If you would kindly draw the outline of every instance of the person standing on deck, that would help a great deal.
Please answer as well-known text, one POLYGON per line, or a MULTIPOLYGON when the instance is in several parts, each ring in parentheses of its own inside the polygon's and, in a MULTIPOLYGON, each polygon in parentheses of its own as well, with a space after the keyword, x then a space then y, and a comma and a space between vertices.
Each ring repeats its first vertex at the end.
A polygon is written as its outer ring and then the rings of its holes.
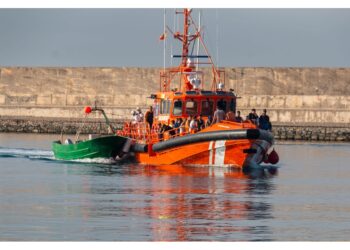
POLYGON ((205 128, 205 123, 202 117, 202 115, 199 115, 198 118, 197 122, 198 120, 198 131, 199 131, 205 128))
POLYGON ((212 124, 218 123, 225 119, 225 112, 222 107, 222 106, 218 104, 217 107, 216 111, 214 112, 212 124))
POLYGON ((268 130, 271 131, 271 124, 269 118, 268 114, 267 116, 267 111, 268 110, 264 109, 262 114, 259 118, 259 128, 264 130, 268 130))
POLYGON ((259 116, 256 114, 256 109, 253 108, 249 114, 247 118, 249 120, 251 120, 254 124, 258 125, 259 116))
POLYGON ((180 118, 176 118, 176 123, 175 121, 174 127, 176 130, 176 131, 177 136, 180 132, 180 127, 182 123, 182 119, 180 118))
POLYGON ((149 131, 151 132, 153 124, 154 113, 153 112, 153 107, 151 106, 149 106, 149 110, 145 113, 145 120, 146 124, 148 124, 149 131))
POLYGON ((131 113, 132 117, 132 123, 133 125, 137 124, 138 119, 137 114, 137 113, 134 109, 131 113))
POLYGON ((160 122, 154 127, 156 127, 156 131, 155 131, 158 135, 158 140, 161 141, 163 140, 163 138, 162 125, 160 122))
POLYGON ((237 114, 235 118, 235 121, 241 123, 243 122, 243 118, 241 116, 241 112, 239 111, 237 111, 237 114))
POLYGON ((198 122, 195 115, 194 117, 193 115, 191 122, 190 120, 189 132, 192 133, 196 133, 198 130, 198 122))
POLYGON ((185 119, 185 133, 189 133, 190 131, 190 124, 192 120, 192 115, 190 115, 187 119, 186 121, 185 119))
POLYGON ((205 127, 209 127, 212 123, 212 116, 208 116, 208 118, 205 124, 205 127))
POLYGON ((235 113, 231 110, 228 112, 227 112, 226 116, 226 120, 231 121, 236 121, 235 117, 235 113))
POLYGON ((138 107, 137 106, 136 112, 137 118, 137 122, 141 123, 143 120, 144 116, 141 109, 138 107))
POLYGON ((170 122, 170 126, 171 128, 169 132, 170 136, 173 137, 177 134, 176 124, 175 120, 173 120, 170 122))
POLYGON ((187 131, 186 130, 186 124, 187 120, 186 119, 182 120, 182 118, 179 119, 180 125, 180 135, 184 135, 187 131))

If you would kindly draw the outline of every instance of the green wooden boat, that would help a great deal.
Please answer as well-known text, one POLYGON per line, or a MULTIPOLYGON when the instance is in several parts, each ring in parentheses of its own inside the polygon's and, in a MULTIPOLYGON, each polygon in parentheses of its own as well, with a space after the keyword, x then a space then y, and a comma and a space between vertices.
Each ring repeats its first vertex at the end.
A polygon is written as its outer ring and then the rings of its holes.
MULTIPOLYGON (((61 140, 55 141, 52 144, 52 148, 54 155, 56 159, 69 160, 81 159, 88 158, 114 158, 122 152, 124 146, 130 146, 130 141, 128 138, 116 135, 115 134, 115 130, 112 126, 103 109, 97 108, 93 108, 89 107, 85 107, 85 114, 87 115, 94 111, 98 111, 102 113, 106 121, 106 125, 108 126, 109 130, 113 135, 101 136, 97 136, 96 138, 92 138, 92 136, 87 140, 83 141, 79 141, 79 135, 80 133, 78 128, 77 134, 75 140, 75 144, 68 138, 63 144, 63 137, 61 132, 61 140)), ((127 148, 123 150, 128 150, 127 148)))
POLYGON ((61 143, 61 141, 54 141, 52 144, 52 149, 54 153, 55 159, 70 160, 89 158, 115 158, 122 151, 123 147, 128 138, 115 135, 111 135, 109 136, 104 136, 84 141, 77 141, 79 142, 69 144, 61 143))

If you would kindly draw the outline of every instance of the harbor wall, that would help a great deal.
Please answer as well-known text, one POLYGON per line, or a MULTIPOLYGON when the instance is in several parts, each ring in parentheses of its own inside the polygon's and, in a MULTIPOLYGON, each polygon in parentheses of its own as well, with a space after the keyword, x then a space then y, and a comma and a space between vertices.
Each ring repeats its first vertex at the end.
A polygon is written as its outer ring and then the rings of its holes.
MULTIPOLYGON (((80 134, 109 133, 103 119, 73 119, 51 118, 31 118, 9 117, 0 117, 0 133, 35 133, 64 134, 73 135, 79 130, 80 134)), ((287 124, 274 124, 272 130, 273 133, 276 140, 288 140, 321 141, 329 141, 350 142, 350 127, 346 125, 330 123, 331 124, 301 124, 297 125, 287 124)), ((111 123, 116 128, 121 128, 123 123, 121 120, 112 120, 111 123)))
MULTIPOLYGON (((39 68, 17 67, 1 67, 0 72, 0 117, 27 118, 55 118, 78 119, 83 117, 83 107, 87 105, 94 105, 103 106, 108 114, 113 119, 122 119, 129 118, 131 111, 138 107, 145 108, 152 103, 152 99, 148 98, 150 94, 156 92, 159 88, 159 68, 39 68)), ((242 111, 242 115, 247 115, 251 108, 256 108, 259 114, 263 108, 267 108, 273 124, 291 124, 303 126, 310 124, 338 124, 346 126, 350 124, 350 68, 226 68, 226 88, 233 88, 238 96, 238 109, 242 111)), ((210 82, 208 71, 204 69, 206 82, 210 82)), ((99 114, 93 114, 91 118, 100 118, 99 114)))

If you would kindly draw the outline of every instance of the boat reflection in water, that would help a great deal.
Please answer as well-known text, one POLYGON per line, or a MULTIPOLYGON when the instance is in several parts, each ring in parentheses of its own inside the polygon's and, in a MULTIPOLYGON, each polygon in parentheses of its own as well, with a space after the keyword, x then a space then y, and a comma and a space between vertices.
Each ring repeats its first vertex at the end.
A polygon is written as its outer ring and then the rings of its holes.
POLYGON ((136 240, 151 241, 248 241, 261 240, 265 241, 274 240, 271 225, 274 221, 272 208, 275 186, 275 176, 267 172, 252 172, 246 173, 233 168, 204 167, 162 166, 155 166, 132 164, 128 163, 121 165, 102 165, 70 164, 65 167, 68 179, 73 178, 75 183, 80 178, 80 185, 68 185, 67 192, 74 198, 75 209, 73 214, 65 214, 67 218, 83 217, 82 225, 88 225, 87 231, 97 239, 105 239, 121 241, 132 241, 136 240), (100 228, 97 234, 95 228, 100 228))
MULTIPOLYGON (((151 219, 150 226, 153 240, 157 241, 170 240, 182 241, 199 240, 270 240, 271 232, 263 221, 272 218, 271 212, 272 208, 266 197, 274 190, 270 172, 246 173, 230 168, 167 166, 130 166, 130 175, 142 175, 148 177, 147 183, 142 189, 136 188, 131 192, 136 195, 144 195, 144 206, 131 209, 133 214, 127 216, 144 217, 151 219)), ((137 187, 139 183, 132 183, 137 187)))

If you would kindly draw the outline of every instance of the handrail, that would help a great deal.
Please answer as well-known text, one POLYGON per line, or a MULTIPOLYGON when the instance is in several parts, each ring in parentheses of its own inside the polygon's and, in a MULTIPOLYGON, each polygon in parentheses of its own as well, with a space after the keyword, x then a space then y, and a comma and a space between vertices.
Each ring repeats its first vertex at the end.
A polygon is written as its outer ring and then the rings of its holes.
MULTIPOLYGON (((124 123, 123 129, 118 131, 118 135, 126 136, 139 141, 143 141, 143 143, 152 144, 159 142, 168 140, 179 136, 183 136, 191 133, 187 127, 183 125, 179 127, 160 132, 160 128, 156 125, 153 126, 150 131, 148 123, 143 122, 139 122, 135 123, 134 121, 129 121, 124 123)), ((246 120, 240 123, 242 128, 248 128, 257 127, 254 123, 249 120, 246 120)), ((231 121, 223 120, 222 119, 221 123, 231 123, 231 121)))
POLYGON ((158 128, 153 127, 150 132, 148 125, 149 124, 147 124, 143 122, 134 123, 130 122, 126 122, 124 125, 123 130, 120 130, 117 132, 119 136, 120 135, 143 141, 147 143, 154 143, 171 139, 178 136, 182 136, 190 133, 191 132, 187 131, 180 133, 180 129, 185 127, 186 126, 181 126, 177 128, 173 128, 162 132, 160 132, 158 128))

